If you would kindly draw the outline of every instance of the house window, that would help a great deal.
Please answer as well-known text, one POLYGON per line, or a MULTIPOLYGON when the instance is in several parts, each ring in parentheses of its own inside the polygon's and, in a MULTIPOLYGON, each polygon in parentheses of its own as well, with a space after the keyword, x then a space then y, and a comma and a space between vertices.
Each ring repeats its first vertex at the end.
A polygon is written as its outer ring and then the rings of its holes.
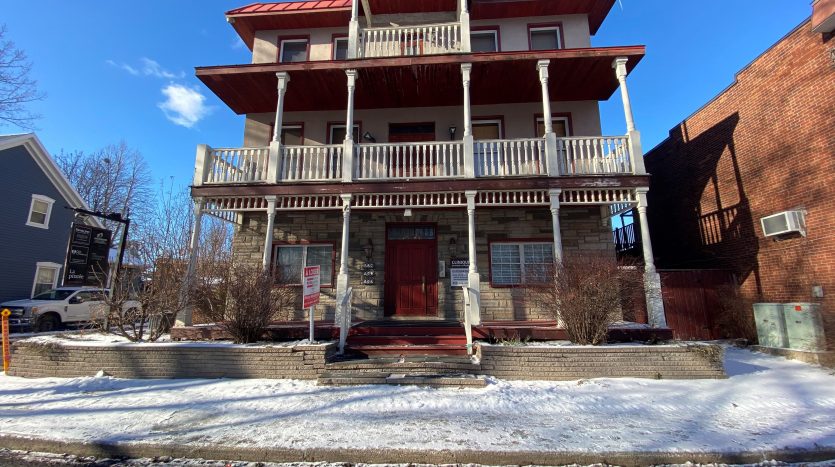
POLYGON ((304 38, 305 39, 285 39, 280 41, 279 61, 283 63, 294 62, 303 62, 308 60, 308 39, 304 38))
POLYGON ((563 48, 561 37, 560 26, 543 26, 541 27, 529 27, 530 50, 553 50, 563 48))
MULTIPOLYGON (((343 142, 345 138, 346 134, 345 129, 346 128, 344 124, 329 124, 328 144, 339 144, 343 142)), ((353 138, 354 142, 360 142, 360 124, 354 124, 353 133, 353 138)))
POLYGON ((50 221, 52 207, 55 201, 48 197, 41 195, 33 194, 27 221, 26 225, 40 228, 49 229, 49 219, 50 221))
MULTIPOLYGON (((552 117, 552 124, 553 130, 557 137, 566 137, 571 135, 569 121, 569 117, 566 116, 552 117)), ((545 133, 544 121, 544 117, 536 117, 536 137, 543 137, 545 133)))
POLYGON ((499 51, 498 34, 498 30, 479 30, 471 32, 471 48, 472 52, 495 52, 499 51))
POLYGON ((340 38, 334 38, 332 45, 333 50, 332 55, 332 60, 346 60, 348 57, 348 37, 342 37, 340 38))
POLYGON ((334 247, 330 244, 307 244, 305 245, 278 245, 275 249, 275 256, 276 260, 275 271, 278 283, 286 285, 300 285, 303 267, 320 265, 321 281, 321 287, 333 287, 333 273, 334 247))
POLYGON ((473 119, 472 122, 474 140, 487 140, 502 139, 502 120, 498 119, 473 119))
POLYGON ((495 286, 509 286, 540 282, 546 279, 549 269, 553 263, 553 242, 502 242, 490 244, 490 253, 491 284, 495 286))
POLYGON ((33 297, 56 287, 58 281, 61 265, 49 262, 38 262, 36 265, 36 270, 32 292, 33 297))

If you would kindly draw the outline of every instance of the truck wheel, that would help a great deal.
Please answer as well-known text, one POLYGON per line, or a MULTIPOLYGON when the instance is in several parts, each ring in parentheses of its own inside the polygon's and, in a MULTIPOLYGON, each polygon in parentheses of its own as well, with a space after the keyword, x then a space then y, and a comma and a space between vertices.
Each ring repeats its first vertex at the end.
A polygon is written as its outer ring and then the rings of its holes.
POLYGON ((60 319, 54 314, 50 313, 39 317, 36 321, 34 328, 35 332, 49 332, 58 330, 60 326, 60 319))

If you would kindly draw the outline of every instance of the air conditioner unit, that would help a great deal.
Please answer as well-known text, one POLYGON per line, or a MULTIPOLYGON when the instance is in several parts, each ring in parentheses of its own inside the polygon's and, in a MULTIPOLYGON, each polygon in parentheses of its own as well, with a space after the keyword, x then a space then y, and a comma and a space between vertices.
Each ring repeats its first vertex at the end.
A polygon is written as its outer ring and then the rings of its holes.
POLYGON ((791 210, 782 212, 761 218, 761 225, 765 236, 769 237, 782 235, 790 233, 799 233, 804 236, 806 235, 804 211, 798 210, 791 210))

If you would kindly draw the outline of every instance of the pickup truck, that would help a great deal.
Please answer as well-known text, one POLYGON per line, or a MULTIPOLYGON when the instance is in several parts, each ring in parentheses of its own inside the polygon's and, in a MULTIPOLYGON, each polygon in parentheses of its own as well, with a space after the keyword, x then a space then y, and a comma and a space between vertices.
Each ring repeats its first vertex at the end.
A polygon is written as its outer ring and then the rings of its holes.
MULTIPOLYGON (((99 313, 107 290, 90 287, 60 287, 39 294, 30 299, 10 301, 0 304, 0 309, 8 308, 11 312, 9 319, 10 328, 30 329, 36 332, 41 332, 58 330, 64 324, 88 322, 93 320, 95 314, 99 313)), ((138 302, 127 302, 126 307, 138 307, 138 302)))

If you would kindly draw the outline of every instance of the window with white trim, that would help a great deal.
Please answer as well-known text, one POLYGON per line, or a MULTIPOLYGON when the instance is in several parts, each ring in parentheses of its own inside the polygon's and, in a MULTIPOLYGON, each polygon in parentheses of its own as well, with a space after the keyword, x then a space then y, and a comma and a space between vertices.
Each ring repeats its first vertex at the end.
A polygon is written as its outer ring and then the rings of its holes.
POLYGON ((508 286, 540 282, 546 279, 548 271, 553 264, 553 242, 501 242, 491 244, 490 249, 491 273, 491 283, 496 286, 508 286))
POLYGON ((530 46, 531 50, 554 50, 563 48, 561 41, 559 26, 549 26, 547 27, 533 27, 529 29, 530 41, 530 46))
MULTIPOLYGON (((570 136, 569 117, 552 117, 552 128, 557 137, 565 137, 570 136)), ((536 117, 537 137, 541 137, 545 135, 544 117, 536 117)))
POLYGON ((288 285, 300 285, 303 267, 320 266, 321 287, 333 287, 333 273, 334 247, 330 244, 306 244, 304 245, 276 245, 275 250, 275 270, 277 283, 288 285))
POLYGON ((347 37, 339 37, 333 39, 333 60, 346 60, 348 57, 348 46, 349 42, 347 37))
POLYGON ((32 291, 32 297, 56 287, 58 281, 61 265, 49 262, 38 262, 36 265, 36 271, 32 291))
MULTIPOLYGON (((343 142, 345 138, 346 134, 346 126, 343 124, 332 124, 329 129, 328 144, 339 144, 343 142)), ((353 124, 353 134, 354 142, 357 143, 361 141, 360 136, 360 128, 359 124, 353 124)))
POLYGON ((308 60, 308 39, 288 39, 280 41, 280 52, 279 57, 281 63, 296 62, 303 62, 308 60))
POLYGON ((40 228, 49 229, 49 219, 50 221, 52 207, 55 201, 53 199, 43 195, 33 194, 26 225, 40 228))
POLYGON ((471 43, 471 50, 473 53, 482 52, 496 52, 499 50, 498 39, 498 31, 494 30, 478 30, 474 31, 471 31, 470 37, 471 43))

